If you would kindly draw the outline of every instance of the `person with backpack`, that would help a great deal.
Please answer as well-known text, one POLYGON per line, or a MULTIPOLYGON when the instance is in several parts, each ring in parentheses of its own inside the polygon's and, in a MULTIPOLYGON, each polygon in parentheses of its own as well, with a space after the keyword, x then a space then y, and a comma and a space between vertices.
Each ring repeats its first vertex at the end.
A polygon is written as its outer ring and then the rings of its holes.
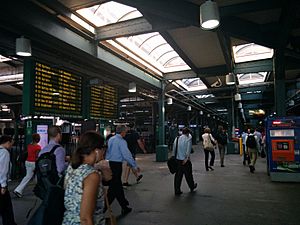
POLYGON ((251 173, 254 173, 255 169, 255 164, 256 162, 259 149, 259 144, 257 136, 254 135, 254 129, 250 129, 250 133, 246 138, 246 143, 247 153, 248 153, 250 157, 250 162, 251 160, 249 167, 251 173))
POLYGON ((208 128, 208 127, 204 129, 204 133, 202 136, 203 141, 203 145, 205 156, 205 165, 206 171, 209 171, 209 169, 213 171, 214 170, 213 167, 215 158, 215 154, 214 150, 216 143, 216 142, 213 136, 212 136, 210 128, 208 128), (211 156, 210 163, 208 167, 209 153, 211 156))
POLYGON ((222 127, 224 126, 220 126, 218 127, 218 131, 216 137, 216 138, 218 145, 219 152, 220 156, 220 161, 221 167, 225 167, 224 164, 225 151, 225 147, 227 144, 227 138, 228 138, 224 128, 222 127))
POLYGON ((16 225, 14 218, 13 208, 8 188, 8 177, 10 165, 10 156, 9 151, 12 147, 13 143, 13 139, 9 136, 8 136, 3 135, 0 139, 0 214, 2 218, 3 225, 16 225))
POLYGON ((104 208, 104 191, 101 184, 102 174, 95 169, 94 164, 104 159, 105 149, 103 148, 104 142, 104 138, 99 134, 94 131, 86 131, 80 138, 77 149, 73 153, 70 164, 67 170, 64 183, 65 189, 64 204, 66 209, 64 215, 62 225, 105 225, 104 208))
POLYGON ((13 193, 19 198, 21 198, 23 193, 24 188, 25 188, 28 183, 32 178, 34 175, 35 165, 39 151, 41 150, 41 146, 38 144, 40 140, 40 135, 36 133, 32 135, 32 143, 27 146, 27 151, 28 155, 26 160, 25 163, 26 171, 26 175, 22 180, 20 184, 16 187, 13 193))
POLYGON ((65 149, 58 143, 61 141, 62 135, 60 127, 56 126, 51 126, 48 130, 48 135, 50 140, 48 144, 39 152, 38 158, 36 162, 36 167, 37 183, 34 189, 35 195, 44 200, 44 197, 50 184, 55 185, 59 183, 57 182, 62 182, 62 177, 67 165, 65 155, 65 149))

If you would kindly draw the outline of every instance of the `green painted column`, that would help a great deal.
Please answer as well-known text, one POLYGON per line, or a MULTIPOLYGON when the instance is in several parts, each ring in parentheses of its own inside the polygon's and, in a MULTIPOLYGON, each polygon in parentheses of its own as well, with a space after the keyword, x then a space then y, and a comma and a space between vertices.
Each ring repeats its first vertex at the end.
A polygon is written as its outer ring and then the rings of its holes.
POLYGON ((286 106, 285 102, 286 98, 285 74, 285 60, 284 53, 283 49, 277 49, 276 51, 275 49, 274 66, 274 87, 275 111, 278 116, 285 116, 286 114, 286 106))
POLYGON ((165 108, 164 104, 165 98, 165 83, 163 82, 161 82, 161 86, 162 86, 161 92, 158 104, 159 109, 159 113, 158 136, 159 142, 157 147, 156 145, 156 161, 160 162, 167 161, 168 157, 168 147, 169 146, 165 145, 165 108))

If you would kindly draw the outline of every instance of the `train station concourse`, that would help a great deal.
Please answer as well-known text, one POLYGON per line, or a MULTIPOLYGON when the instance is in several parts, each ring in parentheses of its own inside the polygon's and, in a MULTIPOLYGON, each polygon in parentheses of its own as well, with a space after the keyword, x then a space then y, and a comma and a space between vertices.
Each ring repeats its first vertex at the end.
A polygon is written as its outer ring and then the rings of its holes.
MULTIPOLYGON (((299 210, 300 154, 300 0, 130 0, 6 0, 1 2, 0 31, 0 137, 11 137, 14 143, 9 151, 9 170, 7 180, 14 211, 15 220, 18 225, 28 225, 27 211, 34 206, 34 212, 41 203, 32 191, 37 181, 33 178, 26 187, 22 196, 15 196, 13 192, 26 173, 26 162, 27 147, 33 140, 33 134, 38 134, 40 138, 38 142, 42 149, 51 141, 49 129, 57 125, 61 130, 61 139, 59 143, 65 151, 67 165, 80 144, 80 136, 91 129, 104 137, 106 148, 110 148, 108 138, 121 132, 120 127, 127 126, 137 133, 136 161, 143 176, 137 181, 132 173, 127 181, 122 174, 123 189, 133 211, 124 216, 116 201, 111 204, 112 212, 120 225, 148 225, 153 224, 182 225, 233 225, 237 224, 290 225, 300 224, 299 210), (168 170, 167 162, 175 150, 176 140, 185 135, 187 129, 191 139, 186 154, 190 155, 195 188, 191 193, 183 178, 182 191, 174 191, 178 170, 174 176, 168 170), (246 142, 253 133, 258 146, 250 147, 246 142), (209 137, 213 151, 208 152, 205 137, 209 137), (208 165, 208 156, 216 160, 208 165), (258 149, 254 155, 251 149, 258 149)), ((8 145, 0 145, 0 160, 5 159, 1 155, 8 145)), ((1 178, 0 189, 5 193, 1 178)), ((2 210, 0 201, 0 223, 2 210)), ((123 164, 123 172, 127 170, 123 164)))

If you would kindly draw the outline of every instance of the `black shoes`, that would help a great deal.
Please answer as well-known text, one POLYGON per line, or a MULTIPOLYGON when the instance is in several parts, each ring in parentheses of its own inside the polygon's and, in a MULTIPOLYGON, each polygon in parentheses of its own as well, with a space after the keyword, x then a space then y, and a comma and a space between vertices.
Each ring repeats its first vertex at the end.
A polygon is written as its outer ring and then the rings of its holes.
POLYGON ((126 215, 132 211, 132 208, 128 207, 123 207, 125 208, 122 208, 121 214, 124 216, 125 215, 126 215))
POLYGON ((250 164, 249 169, 250 167, 250 172, 253 173, 254 173, 255 169, 253 165, 252 167, 250 164))
POLYGON ((179 192, 175 192, 175 196, 179 196, 184 192, 180 191, 179 192))
POLYGON ((132 185, 127 182, 126 182, 122 184, 124 187, 127 187, 132 185))
POLYGON ((194 185, 192 189, 190 189, 190 192, 193 192, 197 187, 197 183, 194 183, 194 185))
POLYGON ((136 181, 138 184, 139 182, 143 177, 143 175, 141 174, 137 177, 136 181))
POLYGON ((221 167, 226 167, 223 165, 221 165, 221 167))

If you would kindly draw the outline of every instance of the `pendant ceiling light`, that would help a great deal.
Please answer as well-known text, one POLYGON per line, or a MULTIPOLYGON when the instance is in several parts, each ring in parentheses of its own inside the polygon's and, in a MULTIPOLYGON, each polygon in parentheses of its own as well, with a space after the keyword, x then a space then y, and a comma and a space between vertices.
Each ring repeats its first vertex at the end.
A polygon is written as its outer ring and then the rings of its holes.
POLYGON ((218 27, 220 23, 219 11, 218 8, 217 3, 210 0, 205 1, 200 7, 200 24, 203 30, 209 30, 214 29, 218 27))
POLYGON ((137 92, 136 91, 136 83, 135 82, 131 82, 130 84, 129 82, 129 87, 128 92, 133 93, 137 92))
POLYGON ((167 104, 170 105, 174 104, 173 103, 173 99, 172 98, 168 98, 167 100, 167 104))
POLYGON ((192 107, 191 109, 191 106, 188 106, 187 109, 187 111, 191 111, 192 107))
POLYGON ((198 114, 203 115, 203 111, 202 110, 198 112, 200 113, 198 114))
POLYGON ((23 37, 21 37, 16 39, 16 54, 20 56, 31 56, 31 45, 30 40, 23 37))
POLYGON ((229 85, 234 85, 235 83, 235 77, 233 73, 228 73, 230 74, 226 75, 226 84, 229 85))
POLYGON ((241 109, 242 107, 242 103, 240 103, 242 102, 238 103, 238 108, 241 109))
POLYGON ((236 93, 234 97, 235 101, 241 101, 241 94, 237 93, 237 95, 236 93))

